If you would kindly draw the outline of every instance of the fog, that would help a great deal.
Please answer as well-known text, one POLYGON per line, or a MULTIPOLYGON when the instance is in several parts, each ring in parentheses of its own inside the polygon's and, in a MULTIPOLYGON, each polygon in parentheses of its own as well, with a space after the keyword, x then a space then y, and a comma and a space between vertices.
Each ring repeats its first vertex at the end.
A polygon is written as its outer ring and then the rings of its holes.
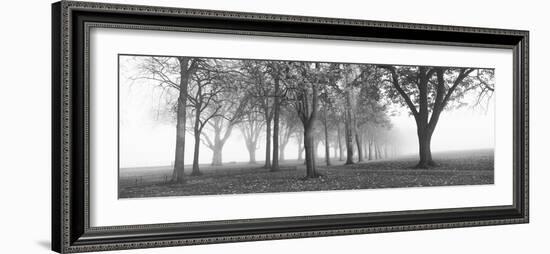
MULTIPOLYGON (((162 90, 148 84, 146 80, 131 79, 135 63, 127 58, 121 58, 121 65, 119 81, 119 159, 121 168, 132 167, 161 166, 173 164, 175 152, 176 123, 168 118, 162 108, 166 95, 162 90)), ((475 107, 467 105, 459 108, 444 111, 441 116, 432 138, 432 152, 455 150, 465 150, 494 148, 494 95, 488 102, 475 107)), ((410 115, 405 107, 395 105, 390 108, 393 133, 399 141, 399 149, 400 155, 417 155, 418 143, 414 118, 410 115)), ((223 162, 247 162, 249 158, 240 129, 235 127, 223 150, 223 162)), ((186 133, 185 164, 191 164, 193 153, 193 135, 186 133)), ((296 139, 292 138, 285 150, 285 159, 296 159, 298 147, 296 139)), ((204 146, 201 146, 199 162, 206 164, 210 163, 212 159, 212 151, 204 146)), ((260 141, 259 148, 256 152, 256 158, 259 164, 263 160, 265 153, 265 135, 260 141)), ((472 105, 475 99, 475 95, 468 94, 462 101, 472 105)), ((324 155, 324 146, 320 143, 318 154, 320 158, 324 155)))

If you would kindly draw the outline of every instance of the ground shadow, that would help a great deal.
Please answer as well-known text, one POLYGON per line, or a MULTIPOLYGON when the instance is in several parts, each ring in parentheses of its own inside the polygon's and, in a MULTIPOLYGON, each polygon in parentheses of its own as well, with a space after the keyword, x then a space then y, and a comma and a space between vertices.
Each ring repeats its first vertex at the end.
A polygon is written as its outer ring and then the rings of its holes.
POLYGON ((48 240, 39 240, 35 243, 38 245, 43 248, 47 249, 48 251, 51 247, 51 242, 48 240))

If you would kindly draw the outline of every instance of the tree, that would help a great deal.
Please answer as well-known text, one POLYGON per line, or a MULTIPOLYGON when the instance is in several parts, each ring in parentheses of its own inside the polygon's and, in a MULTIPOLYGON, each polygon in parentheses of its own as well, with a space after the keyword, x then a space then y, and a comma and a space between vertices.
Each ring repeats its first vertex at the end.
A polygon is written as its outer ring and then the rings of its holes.
POLYGON ((274 85, 273 97, 274 97, 272 108, 273 120, 273 154, 272 158, 271 171, 279 171, 279 130, 280 110, 282 102, 283 94, 281 87, 282 80, 281 79, 283 76, 283 63, 279 61, 268 61, 267 64, 267 71, 271 78, 274 85))
MULTIPOLYGON (((318 149, 319 145, 323 143, 324 139, 320 138, 314 138, 313 141, 313 150, 312 148, 313 154, 313 160, 317 163, 319 157, 318 154, 318 149)), ((323 130, 321 122, 319 118, 313 125, 312 134, 313 137, 322 137, 323 135, 323 130)), ((319 112, 321 112, 320 109, 319 112)))
POLYGON ((415 120, 417 127, 417 133, 419 144, 419 161, 416 168, 425 168, 438 165, 432 160, 431 145, 431 139, 442 112, 453 101, 457 102, 469 91, 478 88, 486 87, 480 79, 472 77, 470 74, 477 70, 477 73, 484 72, 492 73, 492 70, 487 69, 480 71, 480 69, 470 68, 440 67, 416 66, 399 66, 381 65, 380 67, 386 70, 385 82, 391 85, 392 89, 388 89, 388 94, 394 101, 406 106, 415 120))
MULTIPOLYGON (((298 158, 296 158, 300 161, 303 160, 303 156, 305 148, 304 147, 304 135, 303 126, 298 126, 297 129, 298 129, 296 133, 295 132, 296 142, 298 146, 298 158)), ((300 119, 299 121, 301 121, 300 119)))
POLYGON ((344 159, 343 147, 342 143, 341 132, 341 125, 338 123, 337 127, 336 125, 337 131, 337 140, 339 157, 339 161, 343 161, 344 159))
POLYGON ((342 98, 342 93, 341 91, 331 96, 333 97, 332 110, 330 110, 329 119, 329 124, 333 126, 333 129, 336 129, 336 135, 334 148, 338 150, 338 160, 343 162, 344 158, 344 146, 342 143, 343 134, 342 131, 342 119, 345 119, 345 104, 342 98))
POLYGON ((331 64, 327 65, 323 65, 318 63, 310 63, 298 62, 293 64, 294 71, 289 73, 288 80, 295 80, 289 85, 288 94, 291 99, 293 106, 301 121, 304 133, 303 138, 304 142, 306 165, 306 178, 314 178, 320 176, 316 170, 316 160, 315 150, 317 142, 315 140, 314 133, 314 126, 318 119, 319 104, 319 99, 323 84, 329 83, 329 78, 334 74, 336 65, 331 64))
MULTIPOLYGON (((380 84, 378 84, 379 76, 373 66, 361 66, 364 75, 360 78, 356 80, 356 85, 360 88, 357 96, 354 114, 355 132, 356 144, 358 148, 358 160, 363 161, 370 149, 369 145, 364 145, 366 138, 369 125, 373 127, 371 131, 379 128, 386 129, 391 128, 391 122, 388 115, 386 105, 389 102, 382 100, 380 84)), ((381 133, 374 132, 373 138, 381 133)))
MULTIPOLYGON (((291 111, 293 110, 288 106, 282 106, 281 109, 281 125, 279 139, 279 160, 284 162, 285 158, 285 149, 289 142, 291 137, 296 133, 300 131, 299 124, 299 119, 296 113, 291 111)), ((298 133, 299 137, 301 133, 298 133)), ((301 157, 300 153, 298 157, 301 157)), ((301 148, 301 144, 300 145, 301 148)))
POLYGON ((176 100, 174 109, 176 117, 176 144, 174 165, 172 177, 172 181, 180 183, 184 182, 184 165, 185 143, 185 136, 187 113, 187 109, 188 85, 190 77, 194 74, 201 61, 197 59, 188 57, 146 57, 139 66, 140 74, 145 74, 134 79, 145 79, 151 81, 163 90, 176 90, 178 95, 176 100))
MULTIPOLYGON (((202 141, 205 146, 212 150, 213 155, 211 163, 212 166, 222 166, 222 153, 223 147, 225 143, 229 137, 232 131, 233 127, 233 123, 230 119, 226 119, 222 117, 216 117, 209 121, 208 125, 212 130, 214 138, 211 139, 205 132, 201 132, 202 137, 202 141)), ((220 114, 223 115, 223 110, 220 110, 220 114)))
POLYGON ((325 162, 327 166, 331 165, 330 158, 330 149, 329 130, 330 126, 329 119, 332 112, 331 107, 332 109, 334 105, 333 96, 335 99, 338 95, 338 92, 335 80, 335 77, 331 76, 327 81, 333 84, 324 84, 323 89, 321 96, 322 106, 323 112, 322 119, 324 134, 325 158, 325 162))
MULTIPOLYGON (((313 178, 318 177, 316 170, 314 151, 313 152, 314 147, 313 126, 316 120, 319 102, 318 85, 318 80, 315 76, 315 74, 311 64, 305 63, 297 63, 295 76, 297 80, 296 85, 292 88, 290 95, 293 97, 294 107, 302 123, 304 134, 303 136, 304 140, 306 163, 306 178, 313 178)), ((318 69, 318 64, 315 64, 315 69, 318 69)))
POLYGON ((221 95, 225 88, 220 84, 218 74, 214 69, 213 63, 206 65, 204 65, 191 76, 192 81, 188 98, 189 105, 192 109, 192 116, 193 126, 192 133, 194 136, 194 147, 192 171, 191 175, 197 176, 201 174, 199 167, 199 158, 201 138, 203 129, 207 125, 209 121, 216 117, 225 117, 219 113, 223 107, 223 99, 221 95))
POLYGON ((360 144, 357 132, 357 125, 355 117, 357 96, 357 90, 358 84, 366 74, 364 70, 359 65, 351 64, 344 64, 339 68, 341 69, 343 93, 342 94, 344 102, 343 104, 344 108, 344 130, 346 149, 346 165, 353 164, 354 151, 353 144, 354 136, 357 144, 360 161, 362 156, 360 144))
POLYGON ((354 154, 353 143, 353 137, 352 120, 353 122, 352 114, 351 89, 349 86, 345 91, 345 113, 344 124, 345 132, 346 154, 347 152, 346 160, 345 165, 354 164, 353 158, 354 154))
POLYGON ((216 166, 222 165, 222 153, 224 145, 230 136, 235 125, 242 119, 248 99, 247 95, 241 84, 239 75, 230 72, 226 69, 231 67, 233 61, 223 61, 218 63, 217 78, 222 89, 219 93, 223 99, 219 99, 222 103, 218 106, 220 107, 217 113, 217 116, 208 121, 207 129, 209 129, 214 138, 209 138, 209 133, 201 131, 203 143, 213 152, 213 156, 211 165, 216 166))
POLYGON ((273 83, 268 74, 266 61, 254 60, 243 60, 243 65, 242 67, 244 75, 248 77, 249 88, 248 90, 252 98, 254 98, 253 102, 262 113, 264 118, 266 131, 266 139, 265 146, 266 148, 264 168, 271 168, 271 122, 273 119, 274 114, 273 99, 273 83))
POLYGON ((184 166, 185 142, 186 116, 187 112, 186 101, 188 93, 188 86, 189 78, 194 72, 197 66, 197 62, 195 59, 191 59, 187 57, 177 57, 180 67, 180 76, 179 93, 176 113, 177 117, 176 130, 176 140, 175 159, 174 166, 173 181, 180 183, 183 182, 184 176, 184 166))
POLYGON ((265 123, 264 122, 260 113, 255 109, 252 106, 248 105, 248 107, 243 110, 244 114, 243 118, 239 125, 244 138, 246 147, 249 153, 249 164, 256 164, 256 151, 258 148, 258 143, 260 136, 261 131, 265 123))

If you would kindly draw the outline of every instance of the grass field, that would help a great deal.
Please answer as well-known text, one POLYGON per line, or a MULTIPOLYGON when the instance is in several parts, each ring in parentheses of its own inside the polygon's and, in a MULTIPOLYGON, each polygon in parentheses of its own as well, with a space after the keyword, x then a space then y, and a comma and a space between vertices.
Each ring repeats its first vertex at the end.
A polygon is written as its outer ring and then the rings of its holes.
POLYGON ((157 197, 170 196, 205 195, 249 193, 287 192, 362 189, 434 186, 494 184, 494 150, 477 150, 470 151, 434 153, 433 158, 440 166, 427 169, 415 169, 411 168, 417 163, 417 158, 413 156, 398 159, 370 161, 344 166, 343 162, 333 159, 334 165, 327 167, 321 159, 318 163, 318 170, 323 176, 313 179, 305 179, 305 167, 301 161, 287 161, 281 164, 281 171, 274 173, 260 167, 264 164, 230 163, 223 166, 214 167, 205 165, 201 167, 202 176, 189 176, 183 184, 170 183, 171 166, 142 168, 121 168, 119 174, 119 198, 157 197))

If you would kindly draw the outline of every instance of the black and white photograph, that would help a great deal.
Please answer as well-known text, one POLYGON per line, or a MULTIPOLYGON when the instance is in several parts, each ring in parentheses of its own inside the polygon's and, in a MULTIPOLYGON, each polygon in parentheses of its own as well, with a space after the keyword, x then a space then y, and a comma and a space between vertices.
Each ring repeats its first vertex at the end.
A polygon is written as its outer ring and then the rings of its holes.
POLYGON ((494 184, 495 122, 495 93, 497 77, 496 69, 482 66, 431 66, 369 63, 321 62, 269 59, 243 59, 184 56, 118 54, 118 199, 179 196, 347 190, 494 184))
POLYGON ((29 253, 282 254, 301 253, 330 254, 351 252, 446 254, 481 253, 538 253, 548 248, 550 174, 547 161, 550 137, 548 57, 550 50, 547 4, 543 1, 514 2, 465 0, 452 2, 429 0, 364 1, 356 0, 324 1, 174 0, 5 1, 2 16, 2 84, 0 88, 2 171, 1 253, 29 253))

